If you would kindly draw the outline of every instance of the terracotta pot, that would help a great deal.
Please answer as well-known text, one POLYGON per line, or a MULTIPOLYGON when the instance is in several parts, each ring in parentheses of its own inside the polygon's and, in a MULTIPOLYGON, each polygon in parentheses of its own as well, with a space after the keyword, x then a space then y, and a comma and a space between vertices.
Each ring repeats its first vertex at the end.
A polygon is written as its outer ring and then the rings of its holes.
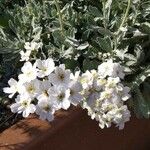
POLYGON ((0 136, 0 150, 18 149, 23 150, 111 150, 150 150, 150 120, 139 120, 135 118, 131 118, 130 122, 126 123, 124 130, 119 131, 118 128, 113 127, 108 129, 101 130, 98 126, 98 122, 91 120, 86 111, 79 108, 72 108, 68 111, 62 111, 57 114, 56 118, 53 122, 49 124, 48 122, 39 120, 35 116, 22 120, 10 128, 4 131, 0 136))

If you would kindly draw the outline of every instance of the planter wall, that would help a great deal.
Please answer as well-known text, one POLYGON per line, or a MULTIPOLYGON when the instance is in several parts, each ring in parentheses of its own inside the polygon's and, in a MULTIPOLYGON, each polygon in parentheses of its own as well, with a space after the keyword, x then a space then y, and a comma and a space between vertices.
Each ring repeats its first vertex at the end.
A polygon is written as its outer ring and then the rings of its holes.
POLYGON ((132 117, 130 122, 126 123, 124 130, 119 131, 118 128, 113 127, 108 129, 101 130, 98 126, 98 122, 91 120, 86 111, 79 108, 71 108, 70 110, 65 112, 63 111, 58 113, 55 120, 49 124, 48 122, 39 120, 35 116, 22 120, 10 128, 1 133, 0 138, 0 150, 18 149, 22 150, 111 150, 109 149, 116 150, 150 150, 150 120, 139 120, 132 117))

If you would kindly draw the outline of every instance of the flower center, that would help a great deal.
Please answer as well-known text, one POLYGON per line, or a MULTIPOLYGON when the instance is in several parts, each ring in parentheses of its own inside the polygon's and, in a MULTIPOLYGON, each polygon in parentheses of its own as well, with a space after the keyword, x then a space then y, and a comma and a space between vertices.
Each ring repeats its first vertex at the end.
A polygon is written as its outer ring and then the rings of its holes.
POLYGON ((47 105, 43 107, 43 111, 44 110, 47 112, 51 110, 51 107, 48 105, 47 105))
POLYGON ((66 94, 62 93, 58 95, 58 100, 61 101, 64 99, 65 95, 66 94))
POLYGON ((48 71, 47 70, 47 68, 43 67, 42 70, 44 72, 48 71))
POLYGON ((29 86, 28 86, 27 90, 28 92, 33 94, 35 92, 35 88, 31 85, 29 86))
POLYGON ((65 77, 64 74, 60 74, 59 77, 59 79, 63 81, 65 77))
POLYGON ((32 74, 32 72, 28 72, 27 75, 27 76, 31 76, 32 74))
POLYGON ((49 95, 47 90, 46 90, 42 93, 47 97, 49 96, 49 95))
POLYGON ((23 101, 22 104, 25 108, 26 107, 28 106, 28 102, 27 101, 23 101))

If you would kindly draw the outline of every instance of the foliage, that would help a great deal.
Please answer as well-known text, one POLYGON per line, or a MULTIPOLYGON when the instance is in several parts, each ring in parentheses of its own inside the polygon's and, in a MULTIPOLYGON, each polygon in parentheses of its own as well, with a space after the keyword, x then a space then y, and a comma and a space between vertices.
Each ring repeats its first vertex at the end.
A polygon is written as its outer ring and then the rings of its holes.
POLYGON ((7 4, 6 0, 2 0, 0 6, 0 59, 1 57, 0 66, 0 75, 1 79, 0 88, 1 95, 3 98, 2 89, 7 83, 7 82, 10 77, 16 77, 22 65, 19 61, 20 60, 20 56, 19 52, 24 49, 24 43, 32 41, 41 42, 43 43, 43 48, 37 53, 34 54, 33 61, 37 58, 46 59, 44 58, 52 57, 57 64, 65 63, 68 68, 74 70, 79 68, 83 71, 96 68, 103 61, 108 58, 113 58, 115 61, 120 62, 125 66, 126 75, 125 79, 126 83, 132 88, 133 98, 130 102, 130 104, 134 109, 138 117, 139 116, 149 118, 150 101, 147 95, 150 88, 149 76, 150 76, 150 0, 93 0, 94 1, 88 0, 45 0, 11 1, 7 4))

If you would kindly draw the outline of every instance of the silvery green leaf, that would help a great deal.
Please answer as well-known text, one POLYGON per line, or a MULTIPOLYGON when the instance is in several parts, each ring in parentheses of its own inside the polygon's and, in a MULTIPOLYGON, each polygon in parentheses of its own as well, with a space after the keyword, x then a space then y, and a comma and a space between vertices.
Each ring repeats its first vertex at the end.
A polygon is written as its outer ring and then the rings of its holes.
POLYGON ((63 56, 65 58, 70 58, 74 51, 72 50, 74 50, 73 47, 69 47, 68 49, 64 51, 63 56))
POLYGON ((18 53, 18 50, 9 48, 0 48, 0 54, 5 54, 12 53, 10 54, 17 53, 18 53))
POLYGON ((78 46, 77 49, 78 50, 83 50, 89 47, 89 43, 87 42, 85 43, 84 43, 78 46))
POLYGON ((71 45, 77 47, 79 46, 79 41, 73 38, 69 37, 68 38, 67 37, 65 41, 71 45))
POLYGON ((128 67, 124 67, 124 70, 125 74, 131 74, 132 72, 132 70, 128 67))
POLYGON ((41 35, 42 31, 42 27, 35 27, 37 28, 33 28, 33 41, 36 41, 40 40, 41 35))
POLYGON ((109 7, 109 10, 112 4, 112 0, 107 0, 106 5, 105 3, 105 8, 108 9, 109 7))
POLYGON ((103 51, 108 52, 112 51, 112 46, 110 45, 112 45, 111 41, 109 37, 105 38, 100 38, 98 37, 96 42, 97 42, 103 51))
POLYGON ((108 29, 104 29, 106 28, 99 27, 98 30, 99 33, 106 36, 113 36, 114 34, 108 29))
POLYGON ((135 85, 135 84, 139 86, 140 86, 140 84, 144 82, 146 78, 147 79, 149 76, 150 78, 150 65, 146 67, 145 70, 144 70, 137 76, 133 82, 133 85, 135 85))
POLYGON ((124 49, 120 49, 114 50, 114 52, 116 55, 118 57, 122 60, 124 60, 125 56, 125 54, 128 50, 128 46, 124 49))
POLYGON ((97 7, 94 7, 90 5, 89 8, 89 13, 97 17, 102 17, 102 15, 100 11, 99 11, 97 7))
POLYGON ((131 61, 133 60, 126 62, 127 67, 128 66, 132 66, 136 65, 136 61, 131 61))
POLYGON ((135 62, 137 61, 135 60, 137 60, 135 56, 129 53, 127 53, 123 56, 129 60, 131 60, 135 62))
POLYGON ((83 63, 83 67, 84 71, 88 70, 97 69, 97 68, 100 63, 98 61, 94 60, 85 59, 83 63))
POLYGON ((82 37, 83 40, 88 40, 89 37, 92 32, 92 30, 91 29, 87 29, 87 30, 83 32, 82 37))
POLYGON ((141 45, 136 45, 135 49, 134 49, 137 59, 137 63, 139 63, 143 61, 145 56, 143 49, 142 49, 141 45))
POLYGON ((135 87, 135 95, 134 99, 135 97, 134 104, 136 103, 136 108, 138 112, 136 113, 140 113, 141 116, 142 114, 142 117, 149 118, 150 116, 150 108, 148 104, 144 98, 141 92, 138 87, 135 87))
POLYGON ((142 30, 146 33, 150 34, 150 23, 148 22, 144 22, 146 23, 142 23, 141 26, 142 30))

